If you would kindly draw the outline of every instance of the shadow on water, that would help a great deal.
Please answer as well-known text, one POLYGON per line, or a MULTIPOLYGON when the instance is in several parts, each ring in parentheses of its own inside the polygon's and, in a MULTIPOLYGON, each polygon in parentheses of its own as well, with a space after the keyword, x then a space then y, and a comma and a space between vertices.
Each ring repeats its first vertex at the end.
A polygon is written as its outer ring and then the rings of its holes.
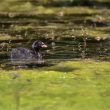
POLYGON ((58 61, 49 60, 45 60, 45 62, 41 64, 35 63, 34 61, 30 63, 29 62, 27 63, 22 62, 18 64, 13 63, 15 64, 13 64, 9 58, 9 60, 7 59, 3 60, 1 60, 0 63, 0 69, 3 70, 14 70, 27 69, 38 69, 47 67, 51 67, 56 65, 60 62, 57 60, 58 61))
MULTIPOLYGON (((92 7, 96 6, 97 7, 105 7, 109 8, 110 6, 110 2, 106 0, 105 1, 99 0, 95 1, 97 0, 74 0, 69 2, 68 0, 66 1, 67 0, 64 0, 60 1, 53 1, 53 2, 49 4, 49 3, 43 5, 46 6, 53 7, 51 6, 56 7, 62 7, 67 6, 65 7, 76 6, 83 6, 92 7)), ((33 2, 35 2, 34 0, 33 2)))
POLYGON ((64 72, 65 73, 72 72, 76 70, 79 70, 79 68, 75 68, 66 66, 61 65, 63 66, 57 67, 55 67, 51 69, 46 69, 49 71, 64 72))

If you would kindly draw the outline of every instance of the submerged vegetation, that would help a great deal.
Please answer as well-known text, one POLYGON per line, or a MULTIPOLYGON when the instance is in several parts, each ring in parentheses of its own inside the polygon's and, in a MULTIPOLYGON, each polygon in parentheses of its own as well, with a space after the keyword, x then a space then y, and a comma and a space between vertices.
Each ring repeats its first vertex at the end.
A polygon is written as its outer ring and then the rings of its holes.
POLYGON ((52 1, 46 0, 37 1, 31 0, 25 0, 21 1, 17 0, 1 0, 0 3, 1 7, 0 8, 0 45, 1 49, 0 55, 0 59, 4 59, 8 58, 9 61, 9 57, 11 49, 11 48, 20 46, 29 47, 34 40, 39 39, 45 41, 49 46, 48 50, 44 52, 45 57, 46 59, 50 58, 57 59, 64 59, 69 55, 70 60, 71 59, 78 58, 93 58, 94 60, 94 57, 99 60, 109 60, 110 54, 110 48, 109 50, 110 42, 110 31, 109 33, 110 25, 110 21, 109 0, 103 1, 105 0, 60 0, 62 1, 54 0, 50 0, 52 1), (54 46, 52 46, 52 43, 54 43, 54 46), (61 4, 62 2, 62 5, 58 5, 61 4))

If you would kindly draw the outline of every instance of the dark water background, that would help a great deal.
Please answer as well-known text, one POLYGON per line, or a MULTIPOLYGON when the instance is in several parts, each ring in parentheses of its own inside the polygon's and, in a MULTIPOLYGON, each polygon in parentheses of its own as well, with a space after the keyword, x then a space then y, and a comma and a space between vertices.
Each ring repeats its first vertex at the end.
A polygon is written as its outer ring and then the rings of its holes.
MULTIPOLYGON (((71 14, 65 14, 62 12, 60 12, 56 14, 40 14, 36 15, 28 14, 17 14, 13 16, 8 16, 10 15, 6 13, 2 13, 0 16, 0 34, 4 36, 8 36, 12 39, 7 40, 5 39, 0 40, 0 60, 1 64, 5 61, 10 61, 10 52, 12 48, 18 47, 22 47, 31 48, 32 42, 36 40, 41 40, 47 43, 48 47, 47 49, 42 51, 45 60, 49 60, 54 62, 56 60, 72 60, 89 58, 104 61, 109 61, 110 59, 110 34, 109 30, 110 25, 110 21, 96 21, 89 19, 86 17, 93 18, 98 15, 96 14, 98 13, 89 14, 85 13, 71 14), (101 28, 101 27, 105 29, 101 32, 105 33, 105 36, 101 37, 97 35, 96 36, 92 36, 88 34, 88 30, 90 30, 96 28, 101 28), (22 27, 25 26, 24 28, 22 27), (77 30, 77 35, 76 33, 77 30)), ((100 34, 100 30, 98 30, 100 34)), ((108 14, 107 17, 109 16, 108 14)))

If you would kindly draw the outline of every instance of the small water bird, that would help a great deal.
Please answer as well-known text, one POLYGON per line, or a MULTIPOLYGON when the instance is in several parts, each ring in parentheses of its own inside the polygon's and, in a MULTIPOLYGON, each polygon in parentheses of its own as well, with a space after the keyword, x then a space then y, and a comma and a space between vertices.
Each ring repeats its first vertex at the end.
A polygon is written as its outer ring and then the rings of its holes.
POLYGON ((11 52, 11 61, 15 63, 25 63, 23 64, 27 63, 28 65, 29 62, 33 62, 33 61, 38 63, 42 63, 43 62, 42 55, 40 51, 41 48, 47 48, 47 46, 44 42, 40 41, 34 41, 32 45, 32 49, 25 48, 23 47, 13 48, 11 52))

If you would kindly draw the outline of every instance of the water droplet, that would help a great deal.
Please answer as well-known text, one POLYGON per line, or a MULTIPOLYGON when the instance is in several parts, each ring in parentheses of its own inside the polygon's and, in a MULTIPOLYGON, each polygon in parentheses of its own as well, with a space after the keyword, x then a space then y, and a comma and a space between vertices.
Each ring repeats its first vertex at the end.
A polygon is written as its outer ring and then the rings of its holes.
POLYGON ((99 41, 102 39, 100 37, 96 37, 96 40, 99 41))

